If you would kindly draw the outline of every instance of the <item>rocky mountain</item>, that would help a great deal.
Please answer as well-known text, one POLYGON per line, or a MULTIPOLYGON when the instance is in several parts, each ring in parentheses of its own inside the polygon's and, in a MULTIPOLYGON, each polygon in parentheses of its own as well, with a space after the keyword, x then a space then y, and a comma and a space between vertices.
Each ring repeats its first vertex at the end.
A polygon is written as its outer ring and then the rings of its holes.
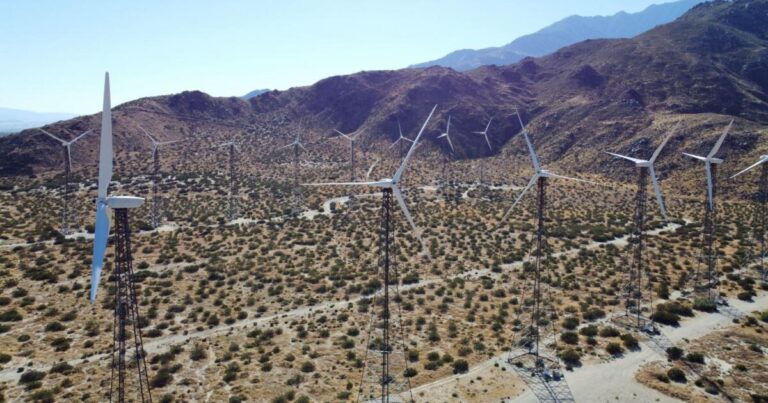
MULTIPOLYGON (((601 152, 609 149, 639 155, 649 154, 661 135, 679 120, 686 124, 666 148, 660 171, 697 172, 701 167, 678 156, 680 151, 704 152, 731 118, 737 122, 722 151, 732 170, 764 152, 768 106, 768 0, 737 0, 702 3, 674 22, 659 27, 631 39, 588 40, 541 58, 527 58, 518 63, 502 67, 487 66, 465 72, 439 67, 368 72, 327 78, 313 85, 262 94, 247 101, 240 98, 214 98, 198 91, 136 100, 114 108, 115 144, 124 153, 136 151, 142 142, 137 125, 154 128, 168 137, 190 136, 208 141, 224 140, 245 132, 246 140, 255 142, 286 134, 275 129, 300 120, 313 129, 313 136, 331 136, 335 128, 344 131, 363 130, 362 145, 372 151, 384 149, 379 145, 396 137, 398 119, 407 133, 414 133, 434 103, 440 107, 426 134, 427 150, 447 152, 447 144, 436 139, 448 115, 453 116, 452 127, 458 158, 474 158, 509 152, 524 155, 523 145, 510 141, 521 131, 518 122, 509 116, 519 107, 544 161, 570 169, 616 174, 617 169, 629 176, 631 169, 601 152), (482 129, 490 116, 495 118, 489 134, 493 149, 490 153, 481 138, 471 132, 482 129)), ((0 140, 0 175, 24 175, 54 165, 54 144, 24 132, 0 140)), ((86 128, 98 128, 98 114, 57 123, 50 129, 72 134, 86 128)), ((75 160, 95 162, 97 144, 96 135, 74 152, 75 160)))
POLYGON ((633 13, 620 12, 610 16, 571 16, 546 27, 534 33, 520 37, 503 46, 480 49, 465 49, 454 51, 441 58, 411 66, 416 68, 421 67, 438 66, 449 67, 459 71, 464 71, 486 65, 505 65, 517 62, 528 56, 538 57, 549 54, 561 48, 584 40, 595 39, 630 38, 657 26, 673 21, 702 0, 679 0, 674 2, 650 6, 641 12, 633 13))

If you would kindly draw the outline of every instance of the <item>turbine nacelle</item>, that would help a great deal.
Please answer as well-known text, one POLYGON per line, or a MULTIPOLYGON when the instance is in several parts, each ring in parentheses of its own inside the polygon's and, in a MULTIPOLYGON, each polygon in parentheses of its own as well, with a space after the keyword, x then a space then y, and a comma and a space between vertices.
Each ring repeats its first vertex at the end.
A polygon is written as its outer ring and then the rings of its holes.
POLYGON ((132 209, 140 207, 144 202, 144 198, 131 196, 108 196, 105 201, 107 206, 113 209, 132 209))

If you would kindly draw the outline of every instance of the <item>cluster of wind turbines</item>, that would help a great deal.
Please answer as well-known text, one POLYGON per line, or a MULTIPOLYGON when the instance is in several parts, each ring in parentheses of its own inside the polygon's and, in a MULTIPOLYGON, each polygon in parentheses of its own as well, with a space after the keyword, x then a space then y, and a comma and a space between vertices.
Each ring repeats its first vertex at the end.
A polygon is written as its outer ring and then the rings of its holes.
MULTIPOLYGON (((151 400, 143 344, 138 326, 139 318, 137 296, 133 276, 128 212, 141 206, 145 200, 139 197, 110 195, 108 190, 113 168, 112 125, 109 80, 108 73, 105 80, 99 154, 98 182, 90 296, 91 301, 95 301, 104 262, 110 229, 109 209, 114 210, 116 227, 115 236, 115 327, 112 359, 113 379, 110 396, 117 396, 120 402, 125 399, 127 371, 126 354, 131 346, 136 352, 130 356, 138 368, 137 393, 142 402, 151 400)), ((354 167, 354 144, 360 133, 338 133, 350 142, 351 182, 308 183, 307 186, 341 186, 378 188, 382 194, 382 250, 383 302, 380 317, 386 330, 391 320, 389 289, 391 283, 390 260, 392 253, 394 219, 392 214, 395 201, 412 230, 421 242, 421 235, 406 204, 401 188, 402 179, 425 130, 437 108, 435 104, 414 140, 406 139, 399 130, 400 136, 396 142, 411 142, 410 146, 400 165, 391 177, 375 181, 355 182, 354 167)), ((526 355, 533 358, 534 368, 543 376, 550 370, 539 353, 541 308, 541 263, 545 231, 546 186, 549 178, 570 180, 594 184, 594 182, 553 173, 542 166, 520 114, 516 113, 535 173, 501 219, 504 223, 533 185, 538 188, 536 258, 534 284, 534 303, 526 355)), ((663 149, 677 129, 679 123, 665 137, 648 160, 612 153, 608 154, 634 163, 638 170, 638 182, 635 218, 635 261, 630 272, 630 290, 626 298, 628 308, 627 315, 637 319, 637 327, 645 327, 649 323, 640 316, 642 280, 645 269, 642 263, 643 238, 645 217, 645 190, 650 176, 658 206, 663 218, 668 221, 667 211, 654 166, 663 149)), ((685 153, 685 155, 704 163, 707 182, 707 196, 705 206, 705 233, 714 243, 714 230, 710 234, 706 229, 715 227, 716 167, 724 162, 716 156, 732 126, 732 120, 706 157, 685 153)), ((385 337, 380 353, 382 362, 381 387, 382 396, 388 396, 394 375, 388 372, 392 341, 385 337)), ((153 180, 157 181, 159 162, 159 147, 180 141, 159 142, 148 132, 141 128, 152 144, 153 180)), ((44 133, 60 142, 64 148, 67 189, 71 160, 70 146, 90 132, 82 133, 68 142, 45 131, 44 133)), ((716 271, 713 264, 708 264, 704 285, 710 296, 716 285, 716 271)), ((763 155, 756 163, 732 176, 737 177, 759 166, 763 167, 768 178, 768 155, 763 155)), ((295 140, 281 149, 293 147, 295 165, 301 150, 306 150, 298 133, 295 140)), ((228 148, 230 158, 230 178, 233 183, 235 141, 229 141, 218 146, 228 148)), ((449 115, 445 130, 436 139, 446 139, 453 153, 454 147, 449 134, 451 119, 449 115)), ((475 132, 483 135, 487 145, 491 147, 488 134, 492 118, 483 131, 475 132)), ((156 181, 153 185, 153 203, 160 203, 156 181)), ((707 258, 716 259, 710 242, 707 258)), ((298 166, 294 176, 294 185, 299 183, 298 166)), ((230 184, 230 195, 235 192, 230 184)))

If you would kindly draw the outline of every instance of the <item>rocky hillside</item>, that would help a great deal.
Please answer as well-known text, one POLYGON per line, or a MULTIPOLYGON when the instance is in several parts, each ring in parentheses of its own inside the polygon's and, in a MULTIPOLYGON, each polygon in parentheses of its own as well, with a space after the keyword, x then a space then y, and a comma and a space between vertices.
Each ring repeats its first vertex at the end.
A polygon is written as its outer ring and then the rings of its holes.
MULTIPOLYGON (((734 170, 767 149, 760 141, 768 121, 768 0, 738 0, 702 3, 677 20, 631 39, 586 41, 562 49, 546 57, 525 59, 516 64, 502 67, 483 67, 463 73, 440 67, 367 72, 327 78, 311 86, 268 92, 250 99, 216 98, 197 92, 142 99, 118 106, 114 112, 117 153, 145 148, 136 125, 150 126, 164 138, 192 137, 210 143, 243 134, 246 142, 262 142, 275 137, 283 138, 290 122, 303 122, 317 137, 332 135, 334 127, 343 131, 364 130, 363 146, 376 151, 381 141, 395 139, 398 119, 406 132, 414 133, 432 105, 439 104, 439 111, 425 138, 436 150, 447 151, 447 146, 435 139, 448 115, 453 116, 452 125, 459 158, 487 156, 508 150, 523 154, 522 144, 508 142, 519 133, 519 124, 509 116, 519 106, 545 161, 587 171, 607 173, 623 166, 600 152, 607 149, 640 155, 649 153, 661 134, 677 120, 683 120, 686 126, 672 141, 661 164, 691 170, 701 167, 677 157, 682 150, 703 152, 732 117, 736 119, 733 135, 726 141, 722 152, 734 162, 725 170, 734 170), (489 134, 494 150, 490 153, 480 137, 470 132, 482 129, 490 116, 496 118, 489 134)), ((0 175, 18 175, 49 167, 57 162, 54 144, 28 131, 0 140, 0 175)), ((99 127, 97 114, 56 124, 51 130, 71 132, 99 127)), ((76 161, 95 163, 96 135, 74 152, 76 161)))

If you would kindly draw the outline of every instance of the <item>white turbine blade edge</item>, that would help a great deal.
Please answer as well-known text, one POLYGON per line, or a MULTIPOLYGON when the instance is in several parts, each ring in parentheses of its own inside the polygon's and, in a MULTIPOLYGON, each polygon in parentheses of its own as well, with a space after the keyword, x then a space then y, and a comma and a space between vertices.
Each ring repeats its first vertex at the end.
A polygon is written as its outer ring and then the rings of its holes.
POLYGON ((141 125, 137 125, 137 126, 143 133, 153 144, 153 145, 158 144, 158 142, 154 137, 150 135, 148 131, 144 129, 141 125))
POLYGON ((549 171, 548 176, 555 178, 574 181, 579 182, 591 184, 595 185, 599 185, 598 183, 593 181, 571 177, 550 173, 549 171))
POLYGON ((109 218, 107 212, 107 205, 105 200, 97 201, 96 221, 95 225, 92 267, 90 297, 90 301, 94 302, 99 285, 101 272, 107 247, 110 224, 109 218))
POLYGON ((663 148, 665 147, 669 140, 676 131, 679 125, 680 125, 680 121, 678 121, 676 125, 673 128, 665 137, 662 142, 657 148, 654 152, 650 160, 651 164, 653 164, 660 154, 663 148))
POLYGON ((38 130, 52 138, 58 141, 63 144, 68 142, 58 137, 43 129, 38 129, 38 130))
POLYGON ((616 157, 630 161, 636 164, 646 162, 648 161, 640 159, 630 157, 623 155, 610 152, 606 152, 606 153, 615 157, 616 157))
POLYGON ((657 200, 657 204, 659 205, 660 211, 665 221, 669 221, 663 198, 663 194, 662 193, 659 185, 654 167, 651 165, 649 168, 655 195, 657 200))
POLYGON ((383 187, 392 184, 388 181, 376 181, 374 182, 336 182, 314 183, 303 183, 302 186, 366 186, 383 187))
POLYGON ((515 109, 526 143, 534 166, 535 171, 537 172, 541 170, 541 166, 537 155, 529 138, 526 127, 523 123, 522 119, 519 113, 519 110, 515 109))
POLYGON ((484 131, 482 132, 485 134, 487 134, 488 131, 491 123, 493 119, 494 118, 490 118, 486 127, 484 131))
POLYGON ((402 139, 403 138, 399 138, 389 146, 388 149, 390 149, 397 145, 402 139))
POLYGON ((420 139, 424 131, 435 111, 437 107, 436 103, 425 121, 418 134, 411 146, 402 163, 398 169, 393 177, 393 182, 398 183, 406 167, 408 162, 417 146, 420 139))
POLYGON ((506 221, 509 216, 519 202, 529 189, 535 184, 539 177, 536 173, 531 179, 524 189, 523 189, 514 202, 507 211, 502 218, 502 221, 506 221))
POLYGON ((446 130, 446 136, 449 133, 451 120, 451 116, 449 114, 448 118, 446 130))
POLYGON ((282 150, 288 148, 295 145, 293 144, 295 143, 292 143, 288 144, 279 148, 278 149, 278 150, 282 150))
POLYGON ((707 180, 707 198, 710 209, 714 208, 713 191, 714 193, 713 184, 713 179, 711 169, 711 164, 708 160, 705 164, 705 168, 707 180))
POLYGON ((66 146, 68 158, 68 164, 70 171, 72 167, 72 162, 71 151, 70 143, 66 146))
POLYGON ((455 154, 455 150, 451 140, 447 134, 446 132, 446 137, 447 139, 452 152, 453 153, 455 154))
POLYGON ((412 228, 416 236, 421 240, 421 237, 410 213, 405 203, 405 201, 399 187, 393 186, 392 190, 395 197, 400 207, 408 222, 412 228))
POLYGON ((768 162, 768 158, 761 158, 759 161, 739 172, 732 176, 731 175, 731 179, 741 175, 762 164, 766 162, 768 162))
POLYGON ((404 137, 403 136, 402 130, 401 129, 401 125, 399 119, 397 121, 398 126, 398 130, 400 138, 404 137))
POLYGON ((691 158, 693 158, 697 160, 706 162, 707 160, 707 158, 683 152, 682 154, 691 158))
POLYGON ((111 181, 113 165, 112 132, 111 100, 109 80, 109 73, 105 73, 104 97, 103 106, 100 141, 99 164, 98 191, 98 198, 105 199, 107 195, 109 183, 111 181))
POLYGON ((88 130, 82 133, 72 140, 68 142, 68 144, 72 144, 76 142, 91 132, 92 132, 92 128, 91 130, 88 130))
POLYGON ((717 141, 708 155, 707 158, 712 158, 718 152, 731 128, 734 121, 732 118, 731 121, 717 141))

